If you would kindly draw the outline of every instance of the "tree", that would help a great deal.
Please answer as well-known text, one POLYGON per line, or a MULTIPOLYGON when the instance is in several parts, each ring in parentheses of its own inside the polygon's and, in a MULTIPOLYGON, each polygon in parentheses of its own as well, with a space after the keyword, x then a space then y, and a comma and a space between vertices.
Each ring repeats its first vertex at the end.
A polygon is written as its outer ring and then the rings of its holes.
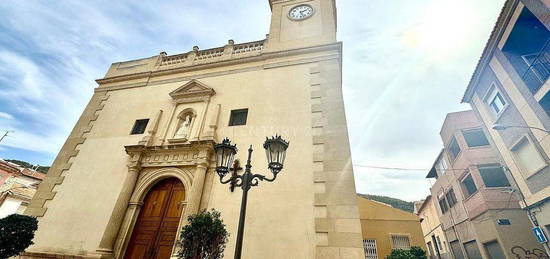
POLYGON ((398 249, 392 250, 391 254, 385 258, 388 259, 425 259, 427 258, 426 253, 423 249, 417 246, 412 246, 411 248, 406 250, 402 249, 398 249))
POLYGON ((34 233, 37 229, 38 225, 37 219, 33 217, 15 214, 13 214, 1 219, 0 220, 0 258, 7 258, 18 255, 22 252, 29 246, 33 244, 32 240, 34 237, 34 233))
POLYGON ((394 249, 390 254, 390 255, 385 258, 388 259, 416 259, 414 255, 409 251, 411 250, 398 249, 394 249))
POLYGON ((384 203, 390 205, 395 208, 400 209, 404 211, 412 213, 414 209, 414 203, 395 198, 384 196, 368 194, 359 194, 359 195, 368 199, 384 203))
POLYGON ((225 228, 225 225, 220 217, 220 212, 213 209, 210 211, 203 211, 195 215, 188 216, 188 223, 182 230, 180 237, 180 250, 178 253, 178 257, 184 259, 219 259, 223 257, 223 254, 229 234, 225 228))
POLYGON ((414 258, 421 259, 425 259, 427 258, 426 253, 423 249, 417 246, 412 246, 409 251, 412 252, 410 253, 416 257, 414 258))

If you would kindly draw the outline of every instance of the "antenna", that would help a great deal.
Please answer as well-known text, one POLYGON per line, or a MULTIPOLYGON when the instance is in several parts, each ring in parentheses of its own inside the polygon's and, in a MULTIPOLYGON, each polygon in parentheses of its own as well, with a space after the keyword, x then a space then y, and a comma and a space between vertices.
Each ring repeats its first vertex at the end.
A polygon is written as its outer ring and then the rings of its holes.
POLYGON ((15 132, 11 130, 6 130, 3 136, 1 137, 0 138, 0 143, 7 135, 8 137, 8 135, 11 131, 11 133, 15 132))

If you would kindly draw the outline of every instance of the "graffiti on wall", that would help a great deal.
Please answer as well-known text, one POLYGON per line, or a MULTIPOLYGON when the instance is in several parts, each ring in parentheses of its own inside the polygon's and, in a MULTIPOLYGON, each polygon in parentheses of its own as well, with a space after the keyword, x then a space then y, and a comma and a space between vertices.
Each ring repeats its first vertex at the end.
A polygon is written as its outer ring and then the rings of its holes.
POLYGON ((515 246, 511 248, 512 255, 513 254, 518 259, 549 259, 550 257, 543 250, 536 248, 535 248, 531 250, 526 249, 520 246, 515 246))

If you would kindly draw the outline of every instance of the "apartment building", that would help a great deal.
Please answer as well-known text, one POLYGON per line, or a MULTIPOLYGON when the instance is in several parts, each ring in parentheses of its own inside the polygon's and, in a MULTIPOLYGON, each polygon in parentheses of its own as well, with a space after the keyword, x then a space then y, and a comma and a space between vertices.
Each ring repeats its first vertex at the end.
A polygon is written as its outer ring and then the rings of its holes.
POLYGON ((430 259, 446 259, 451 258, 445 234, 441 225, 437 208, 431 195, 428 195, 425 199, 419 202, 417 206, 415 203, 415 212, 419 217, 424 239, 427 249, 427 254, 430 259))
POLYGON ((443 124, 440 135, 444 145, 444 149, 437 158, 427 177, 437 179, 430 189, 432 198, 437 205, 438 216, 448 244, 448 248, 456 259, 469 258, 516 258, 526 253, 544 253, 543 247, 538 243, 531 232, 529 219, 527 214, 519 205, 520 196, 516 194, 514 180, 506 170, 492 141, 488 136, 487 130, 477 118, 476 114, 471 110, 448 114, 443 124))
MULTIPOLYGON (((550 2, 545 0, 507 0, 468 86, 462 101, 470 104, 482 121, 500 153, 507 168, 516 181, 522 196, 520 204, 529 214, 533 225, 541 227, 548 237, 550 233, 550 156, 550 115, 550 83, 548 79, 550 75, 550 2)), ((550 254, 550 250, 546 241, 545 246, 546 252, 550 254)))

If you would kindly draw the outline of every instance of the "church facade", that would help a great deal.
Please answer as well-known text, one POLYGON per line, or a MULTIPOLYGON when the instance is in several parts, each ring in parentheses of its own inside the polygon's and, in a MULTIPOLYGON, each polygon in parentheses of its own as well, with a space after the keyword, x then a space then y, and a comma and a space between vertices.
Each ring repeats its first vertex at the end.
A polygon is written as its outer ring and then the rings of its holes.
POLYGON ((241 150, 235 158, 246 162, 246 150, 250 144, 254 150, 252 161, 253 173, 268 174, 267 163, 262 146, 265 137, 277 134, 290 141, 284 167, 274 183, 261 182, 249 192, 243 250, 243 258, 364 258, 359 218, 341 85, 342 65, 342 44, 336 41, 336 6, 334 0, 270 0, 272 18, 268 36, 264 40, 237 44, 230 40, 225 46, 203 50, 195 47, 188 53, 169 55, 163 52, 156 56, 112 64, 104 78, 96 80, 98 87, 29 205, 25 213, 39 218, 39 227, 33 243, 21 258, 129 258, 175 258, 179 233, 188 215, 213 208, 219 211, 230 234, 224 258, 233 258, 242 190, 221 184, 215 170, 214 144, 227 137, 241 150))

